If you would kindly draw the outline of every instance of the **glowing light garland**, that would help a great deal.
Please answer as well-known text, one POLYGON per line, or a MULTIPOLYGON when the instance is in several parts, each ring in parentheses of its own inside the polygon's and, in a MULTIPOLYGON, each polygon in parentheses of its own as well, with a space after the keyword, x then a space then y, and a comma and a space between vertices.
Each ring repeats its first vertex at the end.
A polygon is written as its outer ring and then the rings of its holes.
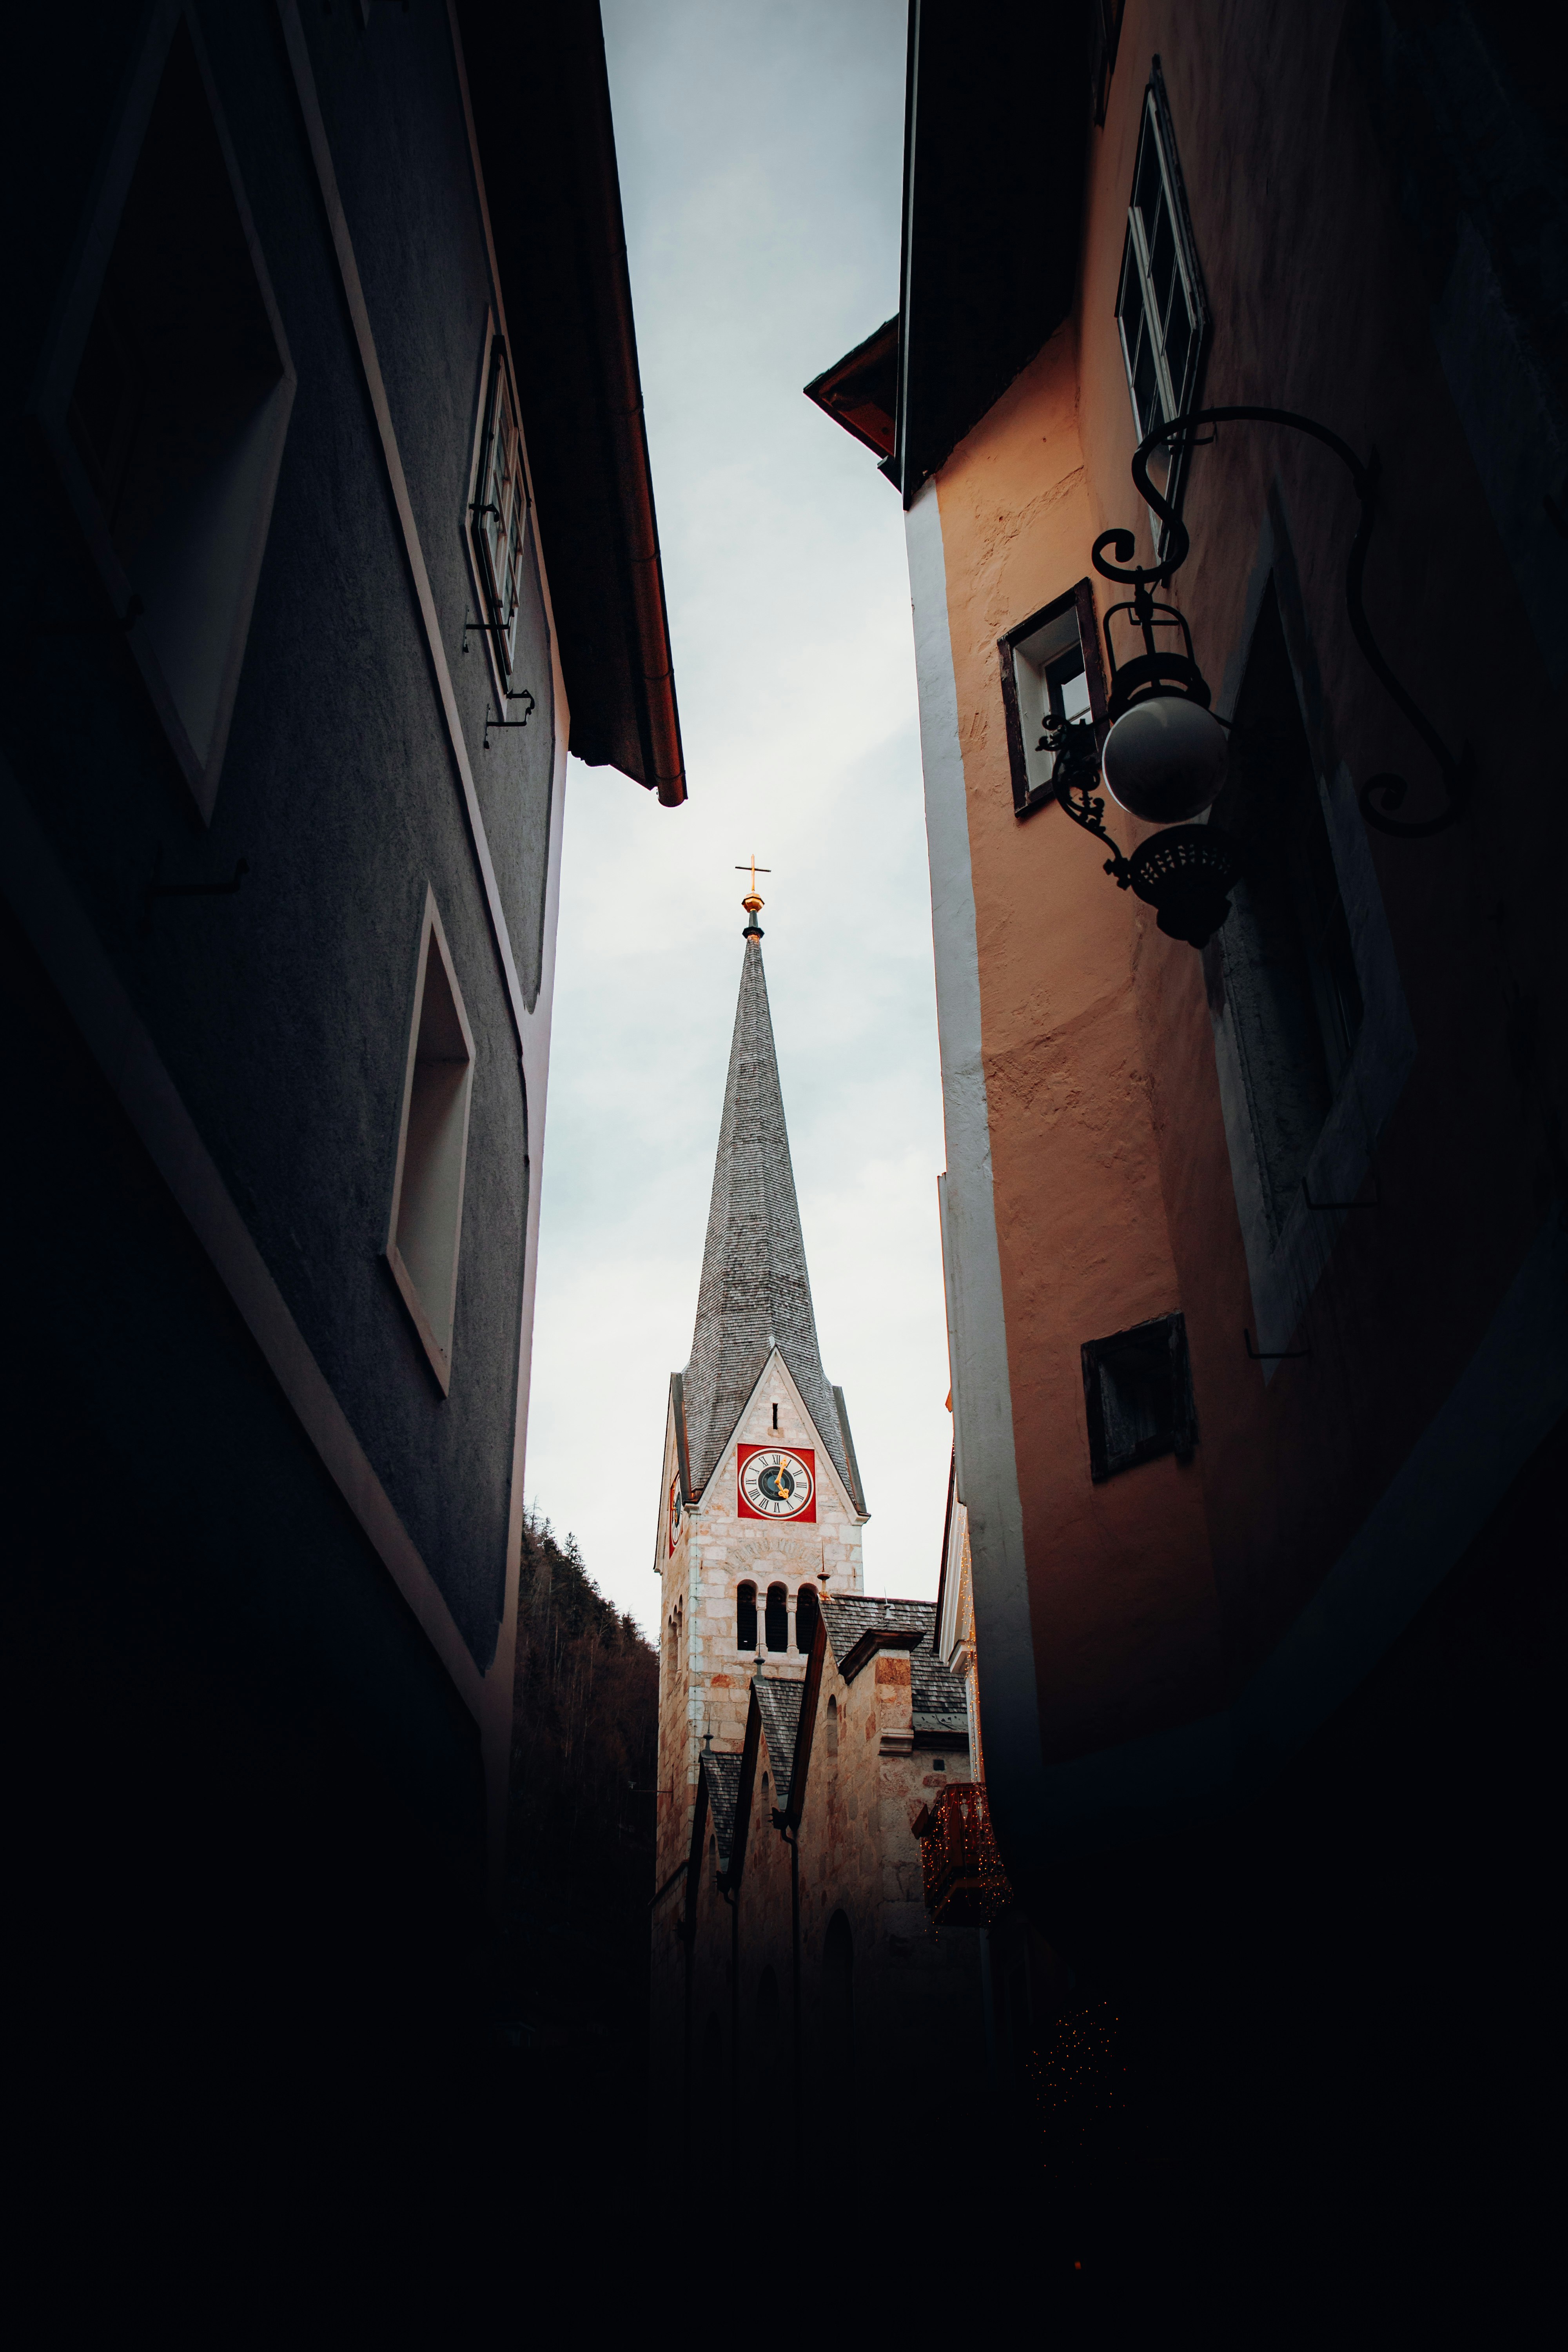
POLYGON ((989 1927, 1012 1905, 1013 1894, 994 1834, 984 1785, 977 1782, 956 1782, 940 1793, 932 1806, 923 1809, 914 1826, 921 1843, 925 1904, 936 1930, 943 1924, 989 1927))

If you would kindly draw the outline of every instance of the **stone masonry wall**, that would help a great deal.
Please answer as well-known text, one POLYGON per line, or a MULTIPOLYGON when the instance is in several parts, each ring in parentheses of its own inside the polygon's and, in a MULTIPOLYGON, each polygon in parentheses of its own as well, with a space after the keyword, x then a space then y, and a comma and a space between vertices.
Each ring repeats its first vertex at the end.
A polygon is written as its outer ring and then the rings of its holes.
MULTIPOLYGON (((769 1673, 802 1676, 806 1663, 795 1647, 795 1598, 802 1584, 837 1594, 858 1594, 863 1589, 860 1517, 839 1482, 832 1459, 802 1403, 784 1360, 775 1350, 702 1496, 684 1513, 675 1553, 668 1553, 667 1517, 660 1517, 659 1564, 663 1574, 658 1885, 686 1855, 699 1756, 707 1732, 718 1752, 739 1752, 742 1742, 755 1653, 740 1651, 735 1633, 739 1585, 750 1580, 757 1589, 760 1644, 765 1638, 761 1620, 768 1585, 783 1582, 789 1595, 790 1649, 768 1655, 769 1673), (815 1450, 817 1478, 816 1523, 773 1525, 739 1517, 736 1507, 736 1446, 771 1442, 815 1450)), ((675 1473, 673 1425, 667 1434, 664 1496, 675 1473)))
MULTIPOLYGON (((828 1652, 824 1673, 799 1840, 801 1916, 802 2095, 808 2147, 822 2102, 835 2100, 853 2079, 877 2084, 879 2130, 902 2126, 964 2127, 983 2077, 985 2053, 977 1931, 931 1928, 924 1910, 921 1852, 910 1823, 941 1786, 969 1775, 963 1746, 914 1746, 908 1654, 883 1652, 847 1685, 828 1652), (836 1999, 826 1957, 828 1925, 840 1910, 848 1923, 854 1956, 849 2020, 836 1999), (948 1762, 942 1774, 929 1769, 935 1751, 948 1762)), ((715 1885, 714 1855, 704 1853, 696 1923, 691 2015, 693 2126, 697 2147, 713 2147, 730 2125, 732 2096, 742 2117, 757 2087, 785 2102, 775 2126, 786 2147, 794 2122, 790 1851, 770 1819, 781 1790, 763 1735, 752 1793, 746 1872, 737 1897, 740 1954, 738 2042, 731 1996, 731 1915, 715 1885)))

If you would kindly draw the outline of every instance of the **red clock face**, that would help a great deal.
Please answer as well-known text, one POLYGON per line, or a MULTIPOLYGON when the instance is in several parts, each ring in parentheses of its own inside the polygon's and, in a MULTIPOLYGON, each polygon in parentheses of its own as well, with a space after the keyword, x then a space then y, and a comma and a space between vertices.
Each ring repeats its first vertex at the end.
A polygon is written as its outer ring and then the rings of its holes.
POLYGON ((739 1445, 737 1511, 741 1517, 814 1523, 816 1517, 815 1449, 739 1445))
POLYGON ((679 1538, 680 1524, 680 1509, 679 1478, 671 1480, 668 1496, 668 1553, 673 1554, 679 1538))

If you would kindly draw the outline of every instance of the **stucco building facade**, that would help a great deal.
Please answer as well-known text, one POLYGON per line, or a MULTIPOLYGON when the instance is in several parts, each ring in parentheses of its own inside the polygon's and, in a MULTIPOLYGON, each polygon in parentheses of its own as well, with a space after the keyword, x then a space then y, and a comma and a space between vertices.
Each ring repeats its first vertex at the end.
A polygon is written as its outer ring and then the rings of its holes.
POLYGON ((32 1141, 6 1162, 6 1217, 22 1247, 4 1419, 11 1476, 7 1647, 21 1671, 17 1970, 41 2161, 218 2190, 265 2155, 283 2112, 308 2164, 319 2116, 347 2116, 356 2165, 393 2162, 432 2078, 473 2031, 486 1896, 503 1855, 523 1465, 567 748, 670 804, 685 796, 597 7, 570 0, 530 13, 525 47, 539 135, 517 131, 524 31, 505 8, 159 5, 34 19, 11 56, 7 276, 5 599, 16 656, 0 730, 0 889, 10 1084, 32 1141))
MULTIPOLYGON (((1142 2033, 1150 2150, 1179 2117, 1267 2227, 1323 2226, 1351 2261, 1381 2168, 1401 2184, 1382 2215, 1392 2242, 1421 2237, 1456 2198, 1506 2202, 1472 2159, 1515 2095, 1468 2061, 1455 2023, 1494 1929, 1531 1979, 1526 1856, 1542 1824, 1530 1799, 1546 1693, 1526 1656, 1544 1622, 1567 1381, 1560 967, 1552 904, 1562 826, 1558 603, 1567 404, 1560 322, 1565 190, 1560 123, 1521 11, 1466 8, 1109 5, 1011 12, 1007 88, 958 7, 911 6, 900 312, 809 389, 879 459, 904 502, 918 673, 949 1162, 941 1184, 960 1524, 943 1651, 974 1662, 993 1818, 1030 1927, 1142 2033), (1224 721, 1225 781, 1181 855, 1232 858, 1215 920, 1169 924, 1137 886, 1157 828, 1115 800, 1113 726, 1153 681, 1224 721), (1163 609, 1149 639, 1133 614, 1139 569, 1163 609), (1456 1880, 1491 1929, 1447 1926, 1456 1880), (1129 471, 1143 441, 1158 510, 1129 471), (1237 2145, 1266 2147, 1261 2172, 1237 2175, 1237 2145)), ((1063 1978, 1047 1968, 1047 1997, 1003 2037, 1037 2048, 1060 2028, 1063 1978)), ((1508 2032, 1518 2070, 1542 2012, 1526 2002, 1508 2032)))

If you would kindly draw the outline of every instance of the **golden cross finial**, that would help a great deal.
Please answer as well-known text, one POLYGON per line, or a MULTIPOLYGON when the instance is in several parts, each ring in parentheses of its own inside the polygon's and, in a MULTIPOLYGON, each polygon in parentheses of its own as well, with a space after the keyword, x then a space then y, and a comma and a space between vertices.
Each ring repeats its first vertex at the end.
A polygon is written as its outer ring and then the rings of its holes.
MULTIPOLYGON (((756 893, 755 885, 757 872, 771 873, 771 869, 758 866, 753 855, 749 861, 749 868, 751 876, 751 895, 754 897, 756 893)), ((738 865, 734 870, 741 871, 748 871, 748 865, 738 865)))

